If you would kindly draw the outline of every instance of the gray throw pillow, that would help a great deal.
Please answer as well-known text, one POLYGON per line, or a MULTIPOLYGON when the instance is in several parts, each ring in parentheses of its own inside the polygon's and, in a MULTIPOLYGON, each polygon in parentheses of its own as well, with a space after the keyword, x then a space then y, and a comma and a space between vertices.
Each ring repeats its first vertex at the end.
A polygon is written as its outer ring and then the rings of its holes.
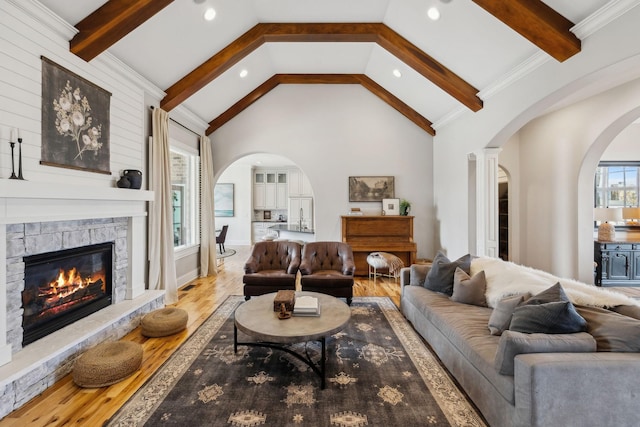
POLYGON ((453 278, 456 268, 459 267, 468 274, 470 273, 471 258, 470 254, 465 255, 454 261, 450 261, 442 252, 438 252, 433 261, 431 268, 429 272, 424 287, 435 292, 443 293, 451 296, 453 292, 453 278))
POLYGON ((515 308, 532 296, 528 293, 526 294, 509 296, 501 299, 496 305, 491 314, 488 325, 491 335, 500 335, 509 328, 509 327, 515 308))
POLYGON ((429 271, 431 266, 427 264, 412 264, 410 267, 410 280, 409 284, 415 286, 424 286, 426 280, 427 274, 429 271))
POLYGON ((481 271, 471 277, 459 267, 455 271, 454 275, 453 290, 451 300, 462 303, 479 306, 487 306, 485 294, 486 288, 486 281, 485 272, 481 271))
POLYGON ((583 352, 596 352, 596 340, 589 334, 585 332, 565 334, 544 334, 538 333, 528 334, 507 330, 502 335, 499 341, 498 347, 494 361, 494 365, 500 374, 505 375, 514 375, 514 359, 518 354, 535 353, 543 353, 566 352, 574 353, 583 352))
POLYGON ((556 334, 582 332, 587 330, 587 323, 585 319, 579 315, 570 301, 549 302, 549 303, 530 305, 528 300, 521 306, 517 307, 514 311, 509 328, 509 330, 526 333, 537 333, 556 334))
POLYGON ((529 305, 538 304, 542 304, 550 302, 559 302, 570 301, 564 290, 559 282, 547 289, 537 294, 532 296, 526 303, 529 305))
POLYGON ((598 351, 625 352, 640 352, 640 320, 610 311, 610 310, 594 307, 579 306, 575 308, 587 320, 587 330, 595 339, 597 343, 598 351))

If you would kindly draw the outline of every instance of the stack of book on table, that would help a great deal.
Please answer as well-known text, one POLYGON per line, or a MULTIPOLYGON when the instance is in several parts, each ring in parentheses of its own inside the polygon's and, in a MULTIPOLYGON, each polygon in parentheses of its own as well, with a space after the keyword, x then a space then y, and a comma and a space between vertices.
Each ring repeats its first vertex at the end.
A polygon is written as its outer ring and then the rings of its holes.
POLYGON ((294 316, 320 316, 320 305, 318 300, 316 297, 308 296, 300 296, 296 297, 293 312, 294 316))

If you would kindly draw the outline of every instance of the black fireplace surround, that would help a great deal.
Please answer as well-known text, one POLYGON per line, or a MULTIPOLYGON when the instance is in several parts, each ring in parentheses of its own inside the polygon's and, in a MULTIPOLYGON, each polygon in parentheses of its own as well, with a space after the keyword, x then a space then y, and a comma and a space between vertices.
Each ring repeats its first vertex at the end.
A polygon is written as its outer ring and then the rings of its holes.
POLYGON ((57 330, 110 305, 112 301, 113 251, 113 242, 99 244, 24 257, 25 267, 25 287, 22 293, 23 313, 23 347, 57 330))

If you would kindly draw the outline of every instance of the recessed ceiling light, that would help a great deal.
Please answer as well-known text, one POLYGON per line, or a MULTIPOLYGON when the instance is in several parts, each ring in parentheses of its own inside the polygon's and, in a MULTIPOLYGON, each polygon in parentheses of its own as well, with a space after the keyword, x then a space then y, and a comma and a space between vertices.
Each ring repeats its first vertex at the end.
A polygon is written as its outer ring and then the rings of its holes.
POLYGON ((208 21, 212 21, 216 16, 216 12, 215 9, 210 7, 211 8, 207 8, 204 14, 204 19, 208 21))
POLYGON ((241 78, 245 78, 248 74, 248 71, 246 69, 242 69, 239 74, 239 75, 241 78))
POLYGON ((440 14, 439 10, 435 7, 432 7, 428 9, 427 14, 430 19, 435 21, 439 19, 440 18, 440 14))
POLYGON ((402 74, 399 69, 394 69, 393 71, 393 75, 398 78, 399 78, 403 75, 402 74))

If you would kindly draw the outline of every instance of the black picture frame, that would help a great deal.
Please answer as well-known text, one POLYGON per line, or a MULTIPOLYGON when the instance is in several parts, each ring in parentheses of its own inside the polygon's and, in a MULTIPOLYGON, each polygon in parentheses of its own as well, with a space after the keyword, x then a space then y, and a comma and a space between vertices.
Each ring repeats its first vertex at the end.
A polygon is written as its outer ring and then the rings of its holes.
POLYGON ((384 199, 390 199, 395 197, 394 180, 394 176, 349 176, 349 202, 380 202, 384 199))
POLYGON ((41 164, 111 175, 110 164, 110 101, 111 93, 81 77, 65 68, 42 56, 42 123, 41 164))

